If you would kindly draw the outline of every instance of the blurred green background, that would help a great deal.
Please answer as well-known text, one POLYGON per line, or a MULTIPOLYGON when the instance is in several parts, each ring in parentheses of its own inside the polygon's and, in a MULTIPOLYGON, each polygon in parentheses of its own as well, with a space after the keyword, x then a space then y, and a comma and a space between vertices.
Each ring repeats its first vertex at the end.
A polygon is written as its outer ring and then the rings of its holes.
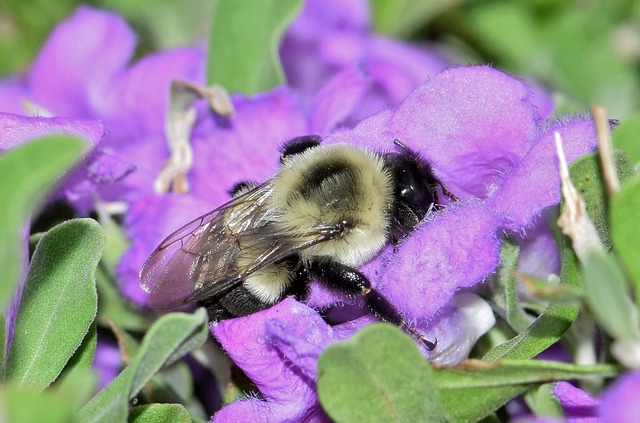
MULTIPOLYGON (((610 115, 621 120, 622 124, 615 135, 615 143, 626 150, 634 162, 640 162, 640 148, 635 136, 640 130, 640 88, 638 69, 640 54, 640 2, 635 0, 500 0, 370 0, 374 31, 411 40, 432 42, 457 64, 486 63, 503 70, 535 79, 551 89, 556 97, 559 111, 580 111, 590 104, 599 103, 605 105, 610 115)), ((115 10, 126 18, 139 36, 138 55, 167 47, 205 42, 214 9, 214 0, 166 0, 161 2, 149 0, 97 0, 89 2, 74 0, 45 1, 4 0, 0 6, 0 76, 4 77, 25 71, 55 24, 67 16, 80 4, 115 10)))

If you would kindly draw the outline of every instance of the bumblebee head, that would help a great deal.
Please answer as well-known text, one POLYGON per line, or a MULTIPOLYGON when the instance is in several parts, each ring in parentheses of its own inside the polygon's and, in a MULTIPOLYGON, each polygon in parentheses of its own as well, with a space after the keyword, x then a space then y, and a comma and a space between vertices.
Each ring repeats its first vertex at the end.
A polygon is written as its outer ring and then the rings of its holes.
POLYGON ((438 202, 438 187, 442 186, 441 182, 436 178, 430 164, 417 153, 411 150, 399 141, 395 140, 396 145, 400 146, 403 151, 390 153, 385 156, 385 160, 391 172, 394 186, 394 199, 390 229, 390 239, 395 242, 408 235, 438 202))

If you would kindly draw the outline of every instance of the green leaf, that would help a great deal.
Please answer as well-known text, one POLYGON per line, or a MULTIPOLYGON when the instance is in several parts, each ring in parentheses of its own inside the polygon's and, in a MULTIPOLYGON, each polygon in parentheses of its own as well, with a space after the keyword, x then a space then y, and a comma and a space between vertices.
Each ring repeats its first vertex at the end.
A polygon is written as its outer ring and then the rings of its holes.
POLYGON ((202 345, 208 336, 208 327, 205 309, 200 309, 193 314, 179 313, 171 313, 164 316, 155 323, 146 334, 140 347, 131 364, 108 385, 85 405, 79 414, 80 421, 87 422, 100 422, 121 421, 126 418, 128 401, 133 398, 154 375, 163 367, 173 362, 188 352, 202 345))
POLYGON ((42 392, 38 389, 30 387, 25 387, 19 388, 11 384, 5 384, 0 387, 0 414, 3 422, 32 422, 65 423, 73 421, 73 415, 74 411, 72 405, 65 394, 49 390, 42 392))
POLYGON ((318 368, 318 396, 325 411, 337 422, 410 422, 427 421, 431 422, 446 421, 441 409, 437 393, 433 386, 430 367, 412 340, 395 327, 385 324, 376 324, 365 328, 349 340, 332 345, 326 349, 319 359, 318 368))
POLYGON ((528 393, 524 397, 527 405, 536 416, 554 417, 561 418, 564 416, 563 408, 558 398, 553 392, 556 383, 546 383, 535 388, 527 392, 528 393))
POLYGON ((492 413, 515 396, 530 389, 530 384, 534 384, 565 380, 587 378, 595 376, 608 377, 617 375, 621 370, 618 366, 610 365, 603 365, 585 366, 556 362, 537 360, 503 360, 499 362, 492 363, 476 360, 468 360, 455 367, 437 369, 433 371, 434 380, 439 392, 443 407, 454 421, 476 421, 492 413))
POLYGON ((97 295, 95 285, 95 270, 102 253, 105 241, 101 227, 93 219, 78 219, 68 221, 53 228, 42 238, 35 251, 24 288, 17 317, 6 369, 6 378, 19 386, 30 386, 36 389, 44 389, 57 377, 84 339, 95 317, 97 308, 97 295))
MULTIPOLYGON (((608 196, 605 187, 605 182, 602 175, 599 155, 596 152, 582 157, 573 162, 570 168, 571 179, 578 190, 584 198, 586 203, 588 213, 595 226, 599 236, 607 250, 611 248, 611 240, 609 228, 608 209, 608 196)), ((630 176, 634 174, 633 166, 628 157, 622 151, 616 150, 614 156, 618 176, 621 182, 626 181, 630 176)))
POLYGON ((620 123, 620 124, 612 134, 613 143, 615 148, 623 151, 629 156, 631 161, 637 166, 640 162, 640 114, 637 113, 624 119, 620 123))
POLYGON ((105 265, 100 264, 96 275, 98 295, 98 319, 101 325, 106 326, 110 320, 125 329, 135 331, 144 331, 151 325, 150 321, 142 312, 135 310, 134 306, 126 302, 122 294, 115 285, 115 281, 113 276, 107 269, 105 265))
MULTIPOLYGON (((486 361, 494 361, 505 358, 520 359, 533 358, 559 340, 569 328, 579 313, 579 305, 575 303, 568 303, 564 301, 556 301, 549 304, 546 308, 527 329, 508 341, 490 350, 482 359, 486 361)), ((570 248, 566 246, 563 251, 563 261, 560 286, 565 286, 571 289, 576 288, 581 288, 582 283, 575 256, 570 248)))
POLYGON ((0 269, 2 269, 2 283, 0 283, 0 306, 4 308, 13 293, 22 271, 21 264, 26 261, 23 238, 23 231, 31 216, 47 194, 55 185, 61 175, 82 157, 89 147, 88 143, 78 138, 67 136, 52 136, 41 138, 7 151, 0 156, 0 223, 0 243, 3 247, 0 251, 0 269))
MULTIPOLYGON (((55 382, 56 389, 66 389, 73 390, 78 381, 84 378, 86 373, 91 373, 91 369, 97 345, 97 333, 95 321, 90 328, 82 343, 68 362, 63 371, 55 382), (71 385, 71 387, 64 386, 71 385)), ((80 391, 80 395, 76 395, 77 405, 77 410, 89 399, 93 390, 93 386, 88 389, 80 391)))
POLYGON ((96 391, 98 387, 98 375, 91 369, 86 369, 82 368, 65 376, 63 383, 55 382, 43 392, 54 392, 58 395, 62 396, 67 404, 71 406, 76 414, 86 403, 96 391))
POLYGON ((284 74, 279 59, 278 48, 283 33, 299 12, 302 6, 302 0, 219 0, 215 10, 210 38, 207 77, 208 85, 219 84, 231 93, 240 92, 250 95, 269 90, 284 83, 284 74))
POLYGON ((590 310, 595 317, 598 324, 613 337, 617 340, 632 340, 640 338, 640 330, 638 318, 638 312, 632 300, 630 287, 621 268, 611 255, 603 252, 591 251, 587 261, 582 263, 582 272, 585 297, 590 310))
POLYGON ((584 104, 598 103, 604 104, 612 116, 624 116, 638 106, 638 85, 633 64, 615 49, 611 47, 611 41, 624 23, 620 18, 628 16, 625 2, 608 2, 600 1, 578 7, 576 1, 538 2, 519 1, 515 2, 476 2, 450 26, 457 27, 464 37, 471 38, 475 46, 484 50, 485 56, 491 57, 508 68, 534 76, 577 97, 584 104))
POLYGON ((501 265, 498 274, 498 281, 497 286, 500 292, 505 307, 507 323, 517 332, 522 332, 531 324, 532 320, 531 316, 527 315, 519 303, 518 294, 516 284, 516 279, 513 273, 517 267, 520 249, 516 243, 508 242, 503 242, 501 250, 501 255, 500 259, 501 265))
POLYGON ((187 410, 181 404, 150 404, 132 408, 128 421, 132 423, 163 423, 167 422, 184 423, 188 423, 192 421, 187 410))
POLYGON ((104 255, 97 272, 98 306, 98 318, 103 325, 110 321, 125 329, 139 331, 145 331, 151 324, 144 314, 134 308, 130 301, 126 301, 124 296, 120 293, 116 285, 115 274, 117 266, 122 255, 128 248, 130 244, 121 226, 116 223, 112 217, 98 207, 98 213, 99 221, 104 229, 107 241, 104 255))
POLYGON ((377 32, 390 35, 397 37, 404 37, 413 33, 422 26, 426 26, 428 20, 452 4, 449 0, 432 0, 428 1, 420 0, 371 0, 370 3, 374 27, 377 32))
POLYGON ((137 57, 141 57, 151 52, 200 43, 207 36, 211 18, 211 14, 215 2, 208 0, 172 0, 159 2, 155 0, 98 0, 91 4, 98 7, 115 11, 134 27, 139 45, 136 50, 137 57), (153 9, 153 13, 148 12, 153 9))
POLYGON ((636 296, 636 302, 640 303, 640 248, 638 248, 638 240, 640 240, 640 226, 638 223, 638 210, 640 210, 640 178, 635 178, 622 185, 618 193, 612 198, 610 211, 611 229, 611 233, 615 249, 632 281, 635 286, 636 296))

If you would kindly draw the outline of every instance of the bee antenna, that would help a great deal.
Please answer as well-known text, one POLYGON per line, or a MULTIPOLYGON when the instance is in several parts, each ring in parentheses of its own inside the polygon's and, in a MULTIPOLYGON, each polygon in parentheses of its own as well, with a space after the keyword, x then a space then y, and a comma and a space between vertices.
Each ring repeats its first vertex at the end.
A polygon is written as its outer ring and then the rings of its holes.
POLYGON ((405 150, 411 150, 399 139, 394 139, 393 144, 405 150))

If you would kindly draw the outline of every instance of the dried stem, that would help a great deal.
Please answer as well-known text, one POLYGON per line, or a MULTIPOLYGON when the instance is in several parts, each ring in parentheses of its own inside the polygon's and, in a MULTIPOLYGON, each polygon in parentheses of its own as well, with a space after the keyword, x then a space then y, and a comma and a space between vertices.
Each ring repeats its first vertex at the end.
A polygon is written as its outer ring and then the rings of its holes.
POLYGON ((595 123, 599 148, 599 154, 605 183, 609 196, 615 195, 620 190, 620 185, 615 164, 613 150, 611 135, 611 130, 606 110, 602 105, 593 105, 591 109, 591 113, 595 123))

